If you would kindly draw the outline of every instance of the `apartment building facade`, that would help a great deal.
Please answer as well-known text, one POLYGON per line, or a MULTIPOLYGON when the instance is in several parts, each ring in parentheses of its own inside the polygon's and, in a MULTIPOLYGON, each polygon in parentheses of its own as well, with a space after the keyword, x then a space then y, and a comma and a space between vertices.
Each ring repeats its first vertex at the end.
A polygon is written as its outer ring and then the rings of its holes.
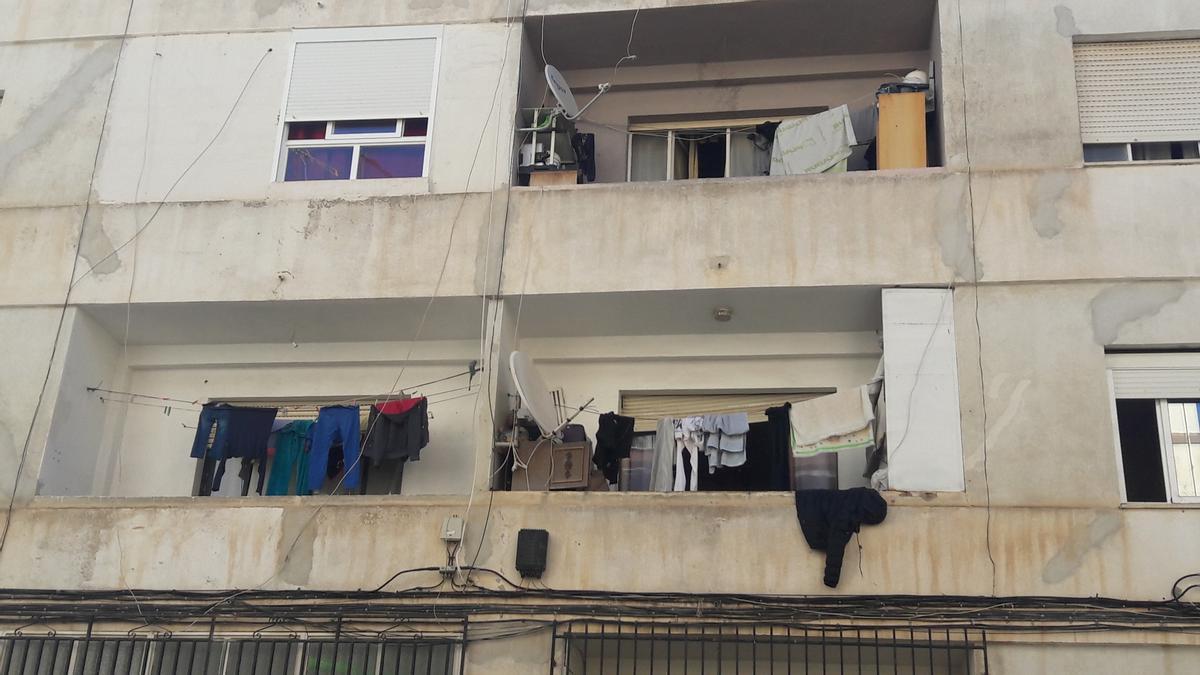
MULTIPOLYGON (((1182 0, 1088 1, 539 0, 221 3, 6 1, 0 45, 0 496, 10 501, 0 541, 3 673, 322 673, 897 672, 911 673, 1188 672, 1199 657, 1196 579, 1200 376, 1200 240, 1194 233, 1200 153, 1200 5, 1182 0), (888 391, 887 518, 848 545, 838 588, 822 585, 825 556, 806 545, 790 491, 547 490, 513 481, 504 438, 521 399, 508 367, 513 351, 528 355, 594 441, 598 414, 724 397, 753 406, 858 387, 882 375, 888 391), (402 394, 427 398, 429 445, 401 473, 369 475, 356 493, 260 496, 227 473, 224 489, 209 495, 192 450, 202 404, 218 402, 299 410, 402 394), (758 124, 848 105, 861 141, 870 136, 879 87, 917 69, 929 73, 926 168, 851 171, 816 175, 762 175, 758 124), (522 153, 541 153, 527 111, 554 107, 543 72, 556 65, 582 105, 611 85, 572 125, 595 143, 592 175, 572 185, 532 185, 522 153), (521 581, 514 563, 519 530, 549 532, 544 575, 521 581), (466 524, 461 542, 442 531, 458 517, 466 524)), ((861 458, 837 464, 836 487, 867 486, 861 458)))

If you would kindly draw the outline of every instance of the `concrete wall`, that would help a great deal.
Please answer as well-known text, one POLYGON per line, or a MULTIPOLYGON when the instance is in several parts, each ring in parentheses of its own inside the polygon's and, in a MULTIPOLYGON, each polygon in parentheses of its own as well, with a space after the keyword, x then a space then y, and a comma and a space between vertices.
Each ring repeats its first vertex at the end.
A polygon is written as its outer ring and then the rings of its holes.
POLYGON ((1002 644, 989 650, 989 665, 993 673, 1045 673, 1064 672, 1087 673, 1098 675, 1114 675, 1131 672, 1172 674, 1189 672, 1200 655, 1200 649, 1192 647, 1111 645, 1093 645, 1083 646, 1002 644))
MULTIPOLYGON (((0 499, 19 489, 9 542, 0 553, 0 586, 55 588, 374 587, 395 569, 440 564, 446 553, 435 531, 448 514, 468 515, 468 552, 480 543, 488 499, 467 496, 490 450, 491 420, 467 398, 434 417, 447 444, 408 475, 415 493, 451 496, 339 500, 33 499, 40 466, 44 493, 149 495, 147 476, 182 495, 190 489, 189 431, 156 410, 101 411, 79 390, 108 373, 123 386, 189 396, 338 395, 383 387, 397 355, 364 337, 376 322, 296 348, 258 325, 214 322, 205 340, 133 341, 128 364, 111 323, 99 329, 75 311, 79 302, 108 317, 131 298, 133 311, 207 305, 205 317, 244 316, 251 301, 300 316, 314 300, 411 299, 400 321, 416 323, 424 298, 471 301, 500 269, 508 306, 484 314, 485 340, 459 326, 440 338, 413 369, 431 377, 482 351, 491 365, 516 345, 529 348, 573 398, 593 394, 609 408, 623 389, 855 382, 875 364, 844 335, 828 340, 848 353, 817 360, 804 345, 766 360, 739 356, 767 350, 768 338, 651 327, 653 302, 633 302, 630 318, 543 312, 533 323, 560 316, 564 334, 520 328, 510 304, 523 294, 532 306, 558 298, 585 310, 657 295, 702 307, 723 292, 744 300, 783 289, 953 285, 966 492, 892 496, 891 516, 849 549, 842 594, 1041 594, 1163 599, 1173 578, 1196 570, 1195 509, 1122 507, 1104 367, 1105 347, 1197 347, 1200 277, 1193 210, 1197 165, 1082 167, 1071 57, 1072 38, 1116 34, 1200 34, 1200 7, 1190 2, 942 1, 938 13, 944 169, 851 175, 515 190, 505 191, 518 61, 537 62, 503 22, 505 2, 365 4, 274 2, 213 7, 167 0, 135 4, 102 144, 99 136, 128 6, 3 0, 0 33, 0 324, 0 499), (448 22, 429 186, 285 186, 269 183, 289 28, 295 26, 448 22), (133 245, 109 256, 151 217, 167 189, 216 130, 250 70, 267 54, 226 129, 133 245), (63 326, 57 331, 82 225, 77 278, 63 326), (130 471, 165 453, 179 459, 140 476, 130 471), (668 347, 685 353, 683 373, 660 355, 668 347), (27 433, 31 438, 21 481, 14 480, 27 433), (48 363, 50 382, 34 420, 48 363)), ((821 558, 806 549, 786 495, 496 494, 479 563, 510 572, 519 527, 551 530, 549 587, 819 594, 821 558), (731 570, 714 590, 711 569, 731 570)), ((1155 646, 1063 649, 1022 644, 995 649, 997 672, 1182 669, 1195 654, 1155 646)), ((597 0, 531 2, 532 12, 581 12, 615 8, 597 0)), ((510 386, 488 365, 495 409, 510 386)), ((528 671, 527 655, 507 655, 512 672, 528 671)), ((786 325, 775 336, 824 331, 786 325)), ((801 315, 807 306, 794 302, 777 313, 801 315)), ((655 0, 645 7, 705 3, 655 0)))
POLYGON ((106 473, 98 464, 105 442, 104 432, 110 416, 110 407, 99 398, 106 394, 88 393, 87 387, 99 387, 121 390, 127 385, 127 378, 122 376, 125 356, 122 346, 93 319, 83 312, 71 309, 71 324, 57 396, 52 405, 53 414, 38 480, 38 495, 76 495, 109 494, 105 492, 95 492, 95 481, 106 473))
POLYGON ((963 64, 966 74, 965 95, 971 165, 978 169, 1052 168, 1078 166, 1082 160, 1072 54, 1072 39, 1089 36, 1166 34, 1176 36, 1200 32, 1200 5, 1174 0, 1150 0, 1141 3, 1046 0, 1024 0, 1002 3, 965 0, 956 4, 961 8, 963 64))
MULTIPOLYGON (((680 496, 639 493, 495 493, 480 564, 512 577, 518 529, 545 528, 551 533, 545 583, 549 588, 636 591, 713 592, 713 570, 723 570, 719 592, 826 595, 943 594, 992 595, 993 571, 987 548, 987 510, 897 496, 883 525, 864 527, 857 541, 847 546, 841 584, 832 591, 821 584, 825 556, 806 547, 788 494, 691 494, 680 507, 680 496)), ((275 497, 252 500, 209 498, 122 501, 41 499, 14 514, 12 541, 40 542, 37 546, 5 547, 0 583, 13 588, 123 588, 121 574, 130 587, 216 589, 257 587, 346 589, 375 588, 397 570, 441 564, 446 553, 438 531, 446 515, 468 515, 466 556, 474 559, 489 500, 475 499, 468 514, 466 498, 407 497, 402 509, 386 497, 297 498, 275 497), (118 534, 125 560, 119 560, 118 534)), ((997 595, 1098 595, 1153 600, 1169 595, 1171 581, 1192 570, 1200 548, 1193 538, 1174 536, 1194 524, 1188 509, 992 508, 990 545, 997 595)), ((395 590, 436 582, 436 573, 411 573, 395 590)))

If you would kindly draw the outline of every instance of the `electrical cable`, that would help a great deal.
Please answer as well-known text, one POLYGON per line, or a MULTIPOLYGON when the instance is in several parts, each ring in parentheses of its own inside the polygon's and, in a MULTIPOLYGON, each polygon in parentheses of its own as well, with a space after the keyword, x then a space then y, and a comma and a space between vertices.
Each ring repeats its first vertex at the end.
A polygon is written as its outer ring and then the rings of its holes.
POLYGON ((429 567, 412 568, 399 571, 394 574, 381 584, 370 592, 373 593, 379 593, 393 581, 403 575, 418 572, 436 572, 440 571, 438 567, 434 566, 427 566, 429 567))
POLYGON ((92 264, 79 278, 72 281, 69 288, 73 288, 83 281, 96 269, 137 239, 154 221, 176 188, 194 167, 207 153, 215 143, 226 128, 247 90, 255 75, 268 55, 272 53, 273 48, 267 48, 246 79, 244 84, 218 129, 201 151, 187 166, 171 185, 159 201, 147 221, 140 226, 129 239, 118 246, 111 252, 92 264))
POLYGON ((614 80, 616 75, 617 71, 624 62, 628 60, 637 60, 637 55, 631 53, 632 44, 638 19, 642 8, 638 7, 635 11, 631 23, 629 36, 626 47, 625 54, 615 64, 610 78, 610 82, 614 80))
MULTIPOLYGON (((499 304, 502 300, 504 264, 506 256, 507 238, 511 208, 511 198, 513 178, 510 173, 506 188, 505 211, 501 239, 501 250, 496 288, 497 306, 493 308, 493 318, 490 332, 481 328, 481 343, 484 335, 490 335, 495 344, 496 321, 500 313, 499 304)), ((488 503, 478 545, 471 564, 472 568, 481 554, 485 542, 494 502, 494 492, 491 479, 487 484, 488 496, 488 503)), ((495 365, 491 364, 485 388, 487 394, 488 412, 490 424, 489 431, 493 438, 496 432, 495 411, 496 404, 491 395, 493 383, 499 383, 498 375, 494 375, 495 365)), ((476 451, 473 455, 472 477, 469 497, 463 520, 468 523, 476 492, 478 468, 480 460, 476 451)), ((518 59, 516 78, 518 84, 515 101, 520 102, 522 91, 522 62, 518 59)), ((493 94, 493 105, 503 77, 504 68, 507 61, 508 52, 507 47, 500 66, 501 73, 496 90, 493 94)), ((510 144, 508 166, 511 170, 514 165, 514 155, 517 146, 510 144)), ((528 10, 528 0, 523 0, 520 22, 523 26, 528 10)), ((481 362, 486 364, 491 351, 481 344, 481 362)), ((506 4, 506 23, 510 32, 512 26, 510 7, 506 4)), ((486 323, 486 300, 487 286, 483 287, 484 321, 486 323)), ((488 262, 485 261, 484 284, 489 283, 487 268, 488 262)), ((489 248, 491 235, 491 209, 489 209, 489 248)), ((470 584, 470 570, 463 583, 470 584)), ((545 15, 543 15, 543 28, 542 37, 544 45, 544 27, 545 15)), ((476 399, 476 418, 477 414, 478 399, 476 399)), ((497 154, 500 145, 497 140, 497 154)), ((458 550, 455 551, 456 563, 458 550)))
MULTIPOLYGON (((973 307, 977 349, 977 359, 980 382, 980 402, 982 422, 981 446, 986 508, 985 545, 992 572, 991 576, 992 596, 997 594, 997 565, 993 554, 991 537, 992 515, 990 481, 988 473, 988 422, 987 399, 983 354, 983 338, 981 330, 979 285, 980 281, 975 199, 973 181, 973 168, 970 155, 970 137, 967 107, 964 98, 962 120, 964 149, 971 229, 971 250, 973 281, 972 287, 974 300, 973 307)), ((961 0, 957 0, 958 40, 960 55, 960 75, 963 92, 967 91, 965 50, 961 0)))

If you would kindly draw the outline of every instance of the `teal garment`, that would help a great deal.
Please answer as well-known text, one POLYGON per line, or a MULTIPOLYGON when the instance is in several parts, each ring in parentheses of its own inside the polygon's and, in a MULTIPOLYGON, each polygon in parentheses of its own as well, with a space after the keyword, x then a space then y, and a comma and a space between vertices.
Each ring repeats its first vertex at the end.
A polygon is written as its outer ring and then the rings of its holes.
POLYGON ((275 452, 268 481, 266 495, 277 496, 293 494, 310 494, 306 487, 309 460, 308 445, 311 439, 311 432, 314 422, 305 420, 292 422, 276 432, 275 452))

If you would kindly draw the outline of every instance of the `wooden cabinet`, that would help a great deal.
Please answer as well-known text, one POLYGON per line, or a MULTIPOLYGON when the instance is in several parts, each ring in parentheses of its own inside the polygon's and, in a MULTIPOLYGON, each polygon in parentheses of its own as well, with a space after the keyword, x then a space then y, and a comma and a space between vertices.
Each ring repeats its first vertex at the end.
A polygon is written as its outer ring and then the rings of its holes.
POLYGON ((926 97, 924 92, 882 94, 879 96, 878 137, 878 169, 925 168, 927 164, 926 116, 925 111, 926 97))

